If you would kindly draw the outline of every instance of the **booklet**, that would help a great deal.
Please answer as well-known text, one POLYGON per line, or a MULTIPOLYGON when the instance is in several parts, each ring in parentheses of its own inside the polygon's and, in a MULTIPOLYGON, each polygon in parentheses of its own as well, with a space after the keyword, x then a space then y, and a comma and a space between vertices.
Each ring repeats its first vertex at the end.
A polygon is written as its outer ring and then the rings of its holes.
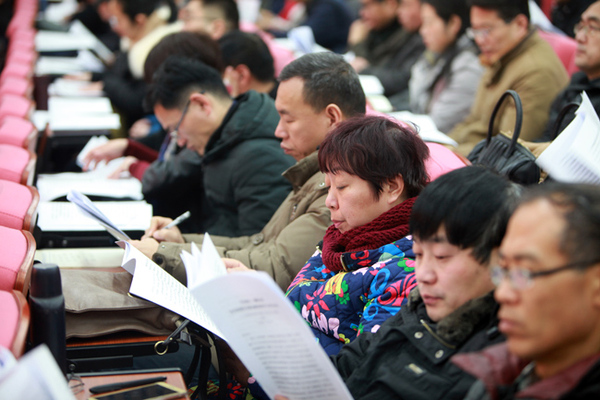
POLYGON ((600 121, 590 100, 586 93, 582 92, 582 103, 575 113, 575 118, 557 137, 537 159, 536 163, 554 179, 561 182, 576 183, 600 184, 600 121))
POLYGON ((208 234, 206 233, 201 251, 192 244, 192 254, 183 252, 182 259, 185 263, 188 282, 187 288, 128 243, 120 242, 126 251, 122 266, 133 275, 130 293, 162 306, 191 320, 226 340, 230 346, 272 399, 277 393, 293 400, 311 400, 317 398, 347 400, 352 398, 344 383, 324 351, 317 342, 310 328, 271 277, 265 273, 256 271, 227 273, 221 259, 208 234))
POLYGON ((72 190, 67 195, 67 200, 75 204, 83 214, 97 221, 101 225, 114 237, 119 240, 131 240, 127 234, 126 234, 120 229, 100 211, 88 197, 77 191, 72 190))

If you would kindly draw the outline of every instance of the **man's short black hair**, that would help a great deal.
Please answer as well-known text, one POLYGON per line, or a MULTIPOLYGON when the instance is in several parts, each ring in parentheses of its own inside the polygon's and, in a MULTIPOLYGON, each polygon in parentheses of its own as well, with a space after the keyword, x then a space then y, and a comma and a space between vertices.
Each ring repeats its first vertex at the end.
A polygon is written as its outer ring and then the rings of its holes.
POLYGON ((146 108, 150 110, 158 104, 167 109, 180 108, 184 107, 190 93, 203 91, 216 97, 225 99, 230 97, 223 83, 220 75, 215 69, 208 66, 200 61, 180 56, 170 56, 160 67, 154 76, 153 81, 149 88, 145 103, 146 108))
POLYGON ((173 0, 115 0, 123 7, 123 13, 127 15, 131 21, 135 21, 136 15, 141 14, 148 16, 160 7, 165 6, 169 8, 170 14, 167 22, 174 22, 177 18, 177 8, 173 0))
POLYGON ((528 21, 530 20, 529 4, 527 0, 469 0, 468 4, 471 7, 475 6, 481 8, 489 10, 493 10, 497 12, 500 18, 507 22, 512 21, 517 15, 521 14, 525 15, 528 21))
POLYGON ((151 83, 154 74, 165 60, 172 55, 178 55, 199 60, 203 62, 207 65, 214 68, 220 73, 224 72, 224 67, 219 46, 207 33, 181 31, 166 36, 151 50, 146 59, 144 66, 144 78, 146 82, 151 83))
POLYGON ((335 104, 339 107, 346 117, 360 116, 365 114, 366 106, 366 98, 356 71, 346 62, 342 56, 328 52, 307 54, 289 63, 282 71, 279 77, 279 81, 283 82, 297 77, 303 80, 303 100, 317 112, 321 112, 330 104, 335 104))
POLYGON ((591 265, 600 262, 600 187, 595 185, 558 183, 549 183, 532 187, 525 195, 521 204, 531 203, 537 200, 548 200, 562 216, 565 222, 565 228, 562 234, 559 247, 561 252, 568 258, 569 262, 582 263, 581 270, 591 265))
POLYGON ((227 33, 219 39, 219 41, 223 61, 226 66, 231 66, 236 67, 241 64, 246 65, 254 78, 261 82, 271 82, 275 80, 274 61, 269 49, 265 43, 258 35, 244 32, 238 30, 234 30, 227 33))
POLYGON ((435 236, 440 228, 444 228, 448 242, 462 249, 471 248, 473 257, 481 264, 487 264, 494 249, 500 246, 505 233, 508 221, 516 205, 518 197, 521 191, 519 186, 489 170, 478 166, 471 166, 454 170, 437 178, 424 189, 413 206, 410 223, 411 232, 418 240, 426 240, 435 236))

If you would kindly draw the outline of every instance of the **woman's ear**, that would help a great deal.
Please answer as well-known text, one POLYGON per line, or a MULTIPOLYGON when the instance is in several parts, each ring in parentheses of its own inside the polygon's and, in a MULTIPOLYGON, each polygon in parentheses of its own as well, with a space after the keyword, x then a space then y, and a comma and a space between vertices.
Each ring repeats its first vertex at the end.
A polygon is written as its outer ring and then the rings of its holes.
POLYGON ((390 204, 399 203, 406 200, 407 196, 404 193, 405 186, 403 178, 401 175, 396 176, 396 177, 389 180, 387 186, 384 190, 387 190, 388 202, 390 204))

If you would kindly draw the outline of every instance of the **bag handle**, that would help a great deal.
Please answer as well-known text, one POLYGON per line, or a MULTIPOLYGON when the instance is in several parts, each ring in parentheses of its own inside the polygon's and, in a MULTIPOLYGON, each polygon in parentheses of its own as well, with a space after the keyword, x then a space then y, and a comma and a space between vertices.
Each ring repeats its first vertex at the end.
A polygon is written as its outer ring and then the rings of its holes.
POLYGON ((520 98, 517 92, 513 90, 506 90, 502 95, 496 104, 491 116, 489 126, 486 147, 490 145, 493 134, 493 128, 495 120, 496 115, 500 108, 505 98, 512 97, 515 105, 516 111, 516 115, 515 128, 512 137, 511 143, 508 149, 505 153, 508 157, 514 150, 516 146, 520 133, 522 125, 523 115, 522 103, 520 98))
POLYGON ((581 105, 575 102, 571 102, 564 106, 560 111, 557 117, 553 126, 551 140, 552 142, 560 133, 560 128, 565 117, 573 110, 576 110, 581 105))

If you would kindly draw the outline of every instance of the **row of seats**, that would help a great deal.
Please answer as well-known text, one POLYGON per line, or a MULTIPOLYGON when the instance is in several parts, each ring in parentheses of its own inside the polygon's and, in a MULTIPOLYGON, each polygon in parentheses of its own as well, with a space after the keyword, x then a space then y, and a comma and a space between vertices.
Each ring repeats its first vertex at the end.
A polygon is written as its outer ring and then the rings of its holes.
POLYGON ((5 66, 0 75, 0 255, 0 321, 0 345, 9 349, 16 357, 20 357, 24 352, 30 321, 30 313, 27 299, 36 245, 33 234, 36 219, 39 194, 33 186, 37 157, 35 153, 39 134, 30 119, 35 108, 33 97, 33 73, 36 59, 34 22, 38 7, 38 0, 14 0, 14 12, 6 33, 9 43, 7 48, 5 66))

